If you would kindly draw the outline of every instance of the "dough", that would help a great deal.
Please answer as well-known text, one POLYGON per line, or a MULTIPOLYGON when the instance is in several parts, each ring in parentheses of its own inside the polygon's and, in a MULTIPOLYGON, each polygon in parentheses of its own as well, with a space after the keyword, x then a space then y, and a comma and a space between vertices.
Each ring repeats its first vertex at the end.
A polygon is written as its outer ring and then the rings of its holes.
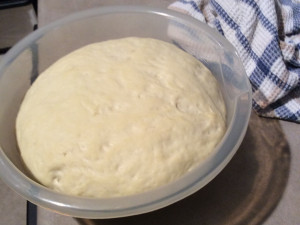
POLYGON ((71 195, 94 197, 110 197, 130 195, 147 191, 171 182, 191 170, 209 156, 223 136, 225 129, 225 106, 217 82, 208 69, 193 57, 171 44, 154 39, 130 37, 92 44, 81 48, 60 59, 41 74, 28 91, 21 106, 16 123, 16 133, 21 155, 26 165, 36 179, 44 185, 57 191, 71 195))

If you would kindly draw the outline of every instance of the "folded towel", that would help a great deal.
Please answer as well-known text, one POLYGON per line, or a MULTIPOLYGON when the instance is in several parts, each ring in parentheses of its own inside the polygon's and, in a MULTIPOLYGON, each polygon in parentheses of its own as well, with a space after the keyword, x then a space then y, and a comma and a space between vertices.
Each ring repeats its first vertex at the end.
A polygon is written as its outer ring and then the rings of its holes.
POLYGON ((235 47, 240 56, 252 86, 253 96, 253 109, 261 116, 277 118, 296 122, 300 122, 300 0, 189 0, 179 0, 170 5, 169 8, 188 14, 216 29, 235 47))

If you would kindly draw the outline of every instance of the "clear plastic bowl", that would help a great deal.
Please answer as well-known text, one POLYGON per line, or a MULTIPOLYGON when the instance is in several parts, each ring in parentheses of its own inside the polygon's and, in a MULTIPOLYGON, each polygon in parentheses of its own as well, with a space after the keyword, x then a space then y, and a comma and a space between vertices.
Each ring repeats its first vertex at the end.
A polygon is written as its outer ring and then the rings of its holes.
POLYGON ((1 104, 0 113, 0 176, 5 183, 26 199, 38 205, 70 216, 88 218, 108 218, 119 217, 143 213, 167 206, 197 191, 209 182, 223 169, 233 156, 241 143, 246 131, 251 111, 251 88, 241 62, 234 48, 220 35, 216 31, 204 24, 188 16, 169 10, 138 6, 115 6, 89 10, 72 15, 39 29, 15 45, 5 56, 0 65, 0 100, 1 104), (70 196, 54 192, 34 181, 24 166, 18 150, 15 134, 15 119, 22 100, 27 90, 38 74, 58 59, 73 50, 90 43, 129 36, 144 37, 150 37, 173 43, 196 57, 208 67, 219 81, 226 104, 227 112, 227 130, 225 135, 215 152, 210 158, 194 170, 175 181, 159 188, 145 193, 131 196, 107 199, 96 199, 70 196))

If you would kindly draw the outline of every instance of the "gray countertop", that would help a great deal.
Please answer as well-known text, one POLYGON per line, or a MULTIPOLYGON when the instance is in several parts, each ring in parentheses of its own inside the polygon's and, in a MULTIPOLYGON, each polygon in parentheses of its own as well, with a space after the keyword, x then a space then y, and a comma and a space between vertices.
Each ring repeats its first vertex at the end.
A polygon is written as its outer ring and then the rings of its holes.
MULTIPOLYGON (((38 207, 38 225, 63 224, 69 225, 88 224, 187 224, 229 224, 300 225, 300 219, 300 128, 299 124, 271 119, 261 118, 253 114, 250 122, 248 131, 241 147, 234 158, 220 175, 204 188, 192 196, 169 207, 144 215, 120 219, 104 220, 80 220, 58 214, 38 207)), ((138 1, 130 0, 121 1, 75 0, 64 1, 54 0, 50 1, 44 0, 39 0, 39 9, 38 22, 40 27, 76 11, 105 5, 126 4, 139 4, 166 7, 173 1, 169 0, 138 1)), ((0 181, 1 190, 0 195, 2 202, 0 206, 1 224, 18 225, 26 224, 26 201, 10 190, 0 181)))

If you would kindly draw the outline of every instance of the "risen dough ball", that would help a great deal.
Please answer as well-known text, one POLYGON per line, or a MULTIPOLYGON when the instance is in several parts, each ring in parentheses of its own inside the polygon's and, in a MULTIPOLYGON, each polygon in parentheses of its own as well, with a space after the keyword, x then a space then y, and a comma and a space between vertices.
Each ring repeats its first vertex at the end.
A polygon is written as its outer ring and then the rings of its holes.
POLYGON ((152 39, 136 38, 126 38, 92 44, 79 49, 60 59, 39 76, 27 93, 21 107, 16 123, 18 144, 25 163, 36 179, 46 186, 63 193, 74 195, 96 197, 109 197, 129 195, 143 192, 165 184, 176 179, 191 170, 205 159, 213 150, 224 134, 225 128, 225 106, 216 81, 208 69, 193 57, 171 44, 152 39))

